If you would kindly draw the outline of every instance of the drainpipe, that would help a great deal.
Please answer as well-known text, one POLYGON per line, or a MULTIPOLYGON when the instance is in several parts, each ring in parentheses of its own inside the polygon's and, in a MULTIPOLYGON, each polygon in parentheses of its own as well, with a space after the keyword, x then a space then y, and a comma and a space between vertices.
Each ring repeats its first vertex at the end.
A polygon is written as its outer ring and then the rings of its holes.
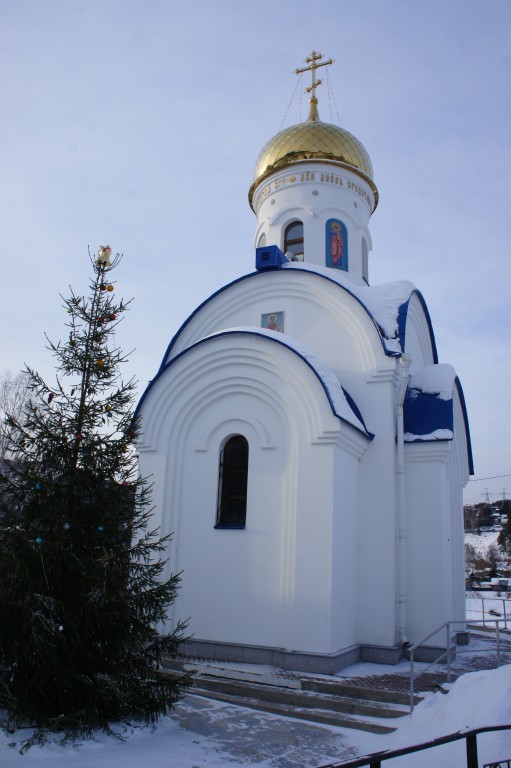
POLYGON ((404 447, 404 424, 403 405, 409 381, 411 360, 411 355, 404 354, 400 357, 401 371, 397 401, 396 424, 397 456, 397 523, 396 527, 397 585, 397 640, 402 645, 409 643, 406 631, 406 605, 407 601, 406 586, 406 528, 405 505, 405 470, 404 447))

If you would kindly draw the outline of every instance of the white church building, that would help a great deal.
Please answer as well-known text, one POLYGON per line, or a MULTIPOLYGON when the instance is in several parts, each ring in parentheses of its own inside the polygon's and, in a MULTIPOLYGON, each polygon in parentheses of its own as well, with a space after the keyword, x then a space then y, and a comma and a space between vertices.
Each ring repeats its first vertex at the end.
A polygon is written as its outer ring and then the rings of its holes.
MULTIPOLYGON (((306 62, 313 76, 308 120, 282 130, 267 142, 257 160, 248 199, 256 217, 255 270, 220 288, 188 317, 170 342, 159 369, 138 404, 143 433, 138 448, 142 473, 154 482, 155 523, 163 534, 174 532, 169 551, 169 573, 182 571, 182 582, 171 620, 188 618, 192 638, 184 652, 207 658, 270 664, 283 668, 331 673, 360 660, 396 663, 406 645, 420 640, 447 621, 465 619, 462 489, 473 470, 467 415, 461 385, 451 365, 439 362, 429 313, 422 294, 408 280, 373 286, 369 284, 370 218, 379 201, 371 161, 360 141, 342 127, 320 121, 316 92, 320 54, 313 52, 306 62)), ((429 642, 445 646, 445 632, 429 642)))

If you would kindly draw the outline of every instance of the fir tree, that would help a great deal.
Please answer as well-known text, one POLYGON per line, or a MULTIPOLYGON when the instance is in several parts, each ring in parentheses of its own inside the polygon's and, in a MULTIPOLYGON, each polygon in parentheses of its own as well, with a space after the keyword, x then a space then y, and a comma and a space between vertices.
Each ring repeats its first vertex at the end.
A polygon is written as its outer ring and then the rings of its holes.
POLYGON ((0 708, 7 712, 10 726, 31 725, 37 728, 84 734, 130 717, 153 722, 174 704, 187 680, 159 674, 164 655, 175 656, 186 625, 180 622, 171 634, 157 634, 178 590, 179 574, 164 579, 166 562, 160 558, 168 542, 150 529, 150 486, 138 476, 134 447, 140 428, 133 416, 135 381, 123 382, 119 367, 128 359, 115 344, 114 330, 129 305, 117 299, 111 273, 121 257, 110 260, 111 249, 105 245, 92 260, 93 271, 88 298, 72 295, 64 301, 68 316, 69 340, 48 346, 56 359, 56 383, 50 388, 38 373, 28 368, 30 395, 23 418, 8 418, 10 470, 1 477, 0 498, 0 708))

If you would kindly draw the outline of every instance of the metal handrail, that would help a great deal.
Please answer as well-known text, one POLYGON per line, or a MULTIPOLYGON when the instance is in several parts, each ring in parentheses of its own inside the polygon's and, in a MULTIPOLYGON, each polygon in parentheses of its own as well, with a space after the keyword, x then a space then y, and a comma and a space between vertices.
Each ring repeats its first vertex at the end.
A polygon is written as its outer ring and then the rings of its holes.
POLYGON ((410 656, 409 688, 410 700, 410 716, 413 712, 414 706, 414 684, 417 677, 424 674, 434 665, 447 658, 447 682, 451 682, 452 642, 451 644, 452 632, 451 628, 455 625, 461 625, 466 628, 467 623, 473 624, 483 624, 483 626, 493 623, 495 624, 497 659, 497 665, 500 666, 501 657, 500 650, 500 642, 499 623, 502 619, 487 620, 487 619, 482 621, 478 620, 467 622, 467 620, 459 620, 446 622, 427 636, 422 640, 417 642, 408 649, 410 656), (416 676, 414 673, 414 654, 416 650, 432 637, 442 632, 445 627, 446 633, 446 649, 425 668, 420 671, 416 676))
POLYGON ((420 647, 428 640, 432 637, 440 633, 445 627, 447 635, 446 649, 424 669, 421 670, 420 675, 425 674, 433 665, 438 663, 447 656, 448 662, 448 681, 450 681, 450 633, 449 626, 450 622, 446 622, 432 632, 422 640, 417 642, 409 647, 408 651, 410 660, 409 685, 410 705, 410 716, 413 712, 414 706, 414 685, 416 677, 414 673, 414 654, 416 649, 420 647))
MULTIPOLYGON (((487 596, 479 595, 478 591, 474 593, 467 593, 467 599, 476 603, 480 602, 482 608, 478 610, 471 605, 469 608, 467 602, 467 613, 477 613, 481 614, 484 623, 486 618, 485 607, 485 602, 500 605, 503 612, 503 615, 500 620, 504 622, 504 629, 508 630, 508 625, 511 621, 511 618, 508 613, 510 600, 509 601, 509 596, 506 598, 495 596, 494 591, 492 596, 487 596)), ((491 607, 488 612, 490 616, 495 615, 491 607)), ((467 618, 467 622, 471 622, 471 619, 467 618)))
POLYGON ((466 739, 466 768, 478 768, 477 743, 477 734, 503 730, 511 730, 511 724, 506 724, 472 729, 447 735, 427 742, 423 742, 409 747, 372 753, 363 757, 348 761, 341 761, 319 766, 319 768, 363 768, 367 765, 371 768, 380 768, 383 761, 399 757, 432 748, 463 739, 466 739))
MULTIPOLYGON (((352 760, 336 762, 320 766, 319 768, 363 768, 367 766, 371 768, 380 768, 383 761, 422 751, 463 739, 466 739, 466 768, 478 768, 477 743, 477 734, 505 730, 511 730, 511 724, 475 728, 459 732, 401 749, 383 751, 352 760)), ((450 681, 451 671, 452 647, 451 648, 452 627, 460 624, 466 627, 467 623, 474 624, 482 624, 495 623, 497 662, 500 666, 500 646, 499 623, 503 619, 487 620, 484 622, 479 620, 468 622, 466 620, 450 621, 443 624, 422 640, 414 644, 409 648, 410 658, 410 715, 413 711, 414 685, 414 652, 428 640, 445 629, 446 633, 446 650, 441 653, 438 658, 429 664, 426 668, 421 670, 417 677, 423 674, 432 666, 447 656, 447 669, 448 681, 450 681)), ((506 760, 495 763, 491 763, 486 765, 501 765, 506 760)))

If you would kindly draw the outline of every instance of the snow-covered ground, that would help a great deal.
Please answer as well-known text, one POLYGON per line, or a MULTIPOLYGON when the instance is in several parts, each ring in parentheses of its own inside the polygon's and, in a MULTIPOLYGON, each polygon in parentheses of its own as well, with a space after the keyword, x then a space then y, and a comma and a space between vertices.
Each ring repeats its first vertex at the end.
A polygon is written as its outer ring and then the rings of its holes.
MULTIPOLYGON (((511 724, 511 664, 497 669, 463 675, 453 685, 444 687, 450 688, 448 695, 437 693, 429 696, 417 707, 412 717, 407 719, 394 734, 385 737, 390 749, 395 749, 449 734, 487 725, 511 724)), ((425 768, 433 765, 437 768, 456 768, 466 765, 466 753, 465 740, 439 747, 430 750, 383 763, 390 768, 425 768)), ((511 759, 511 731, 502 731, 489 734, 481 734, 478 738, 478 753, 480 766, 492 761, 511 759)))
MULTIPOLYGON (((63 745, 55 741, 31 748, 23 755, 18 751, 31 732, 21 731, 12 734, 0 733, 0 767, 5 768, 92 768, 111 768, 116 765, 125 768, 214 768, 238 766, 249 768, 311 768, 381 750, 394 749, 433 739, 440 736, 480 726, 511 723, 511 664, 496 669, 465 674, 449 687, 449 694, 427 694, 412 715, 397 720, 398 730, 391 735, 374 735, 359 731, 336 728, 276 716, 187 695, 172 713, 153 727, 126 726, 118 729, 123 740, 101 733, 95 734, 94 739, 63 745)), ((455 768, 465 766, 465 740, 428 751, 384 762, 388 768, 455 768)), ((478 736, 479 764, 511 758, 511 730, 478 736)), ((355 665, 354 674, 373 674, 375 665, 355 665)))
POLYGON ((494 530, 481 533, 481 534, 465 532, 465 543, 473 546, 480 556, 483 556, 487 549, 492 544, 496 544, 500 531, 501 530, 494 530))

